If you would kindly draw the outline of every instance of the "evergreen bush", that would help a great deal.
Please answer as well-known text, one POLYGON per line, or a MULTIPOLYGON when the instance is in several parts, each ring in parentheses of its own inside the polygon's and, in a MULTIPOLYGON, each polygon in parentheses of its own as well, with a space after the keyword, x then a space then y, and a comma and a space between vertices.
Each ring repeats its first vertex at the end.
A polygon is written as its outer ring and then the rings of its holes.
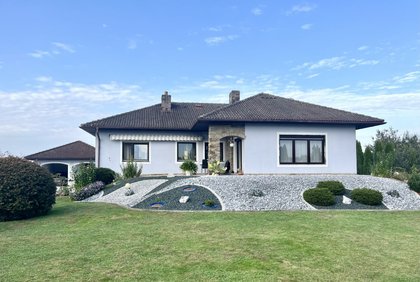
POLYGON ((372 189, 364 188, 360 188, 352 190, 351 194, 351 198, 355 201, 366 205, 379 205, 382 203, 383 197, 382 193, 378 191, 372 189))
POLYGON ((413 168, 408 180, 408 184, 410 189, 419 193, 420 193, 420 174, 417 169, 413 168))
POLYGON ((21 158, 8 156, 0 159, 0 221, 23 219, 46 214, 50 211, 55 201, 56 186, 51 174, 44 168, 32 162, 21 158))
POLYGON ((95 180, 95 166, 92 162, 88 164, 81 164, 73 168, 74 182, 74 186, 76 190, 80 190, 81 188, 86 186, 94 182, 95 180))
POLYGON ((113 182, 116 176, 115 172, 111 169, 107 168, 104 168, 100 167, 102 168, 95 168, 95 181, 100 181, 104 183, 105 185, 109 184, 113 182))
POLYGON ((137 163, 132 160, 130 160, 125 163, 126 164, 121 166, 122 174, 122 176, 124 179, 128 179, 141 176, 142 170, 142 165, 139 166, 137 163))
POLYGON ((344 195, 345 193, 345 188, 343 184, 341 182, 337 181, 319 181, 316 187, 319 188, 327 188, 332 194, 337 195, 344 195))
POLYGON ((327 206, 334 205, 335 203, 335 199, 333 193, 327 188, 312 188, 314 189, 309 189, 305 191, 304 190, 303 196, 304 200, 310 204, 314 205, 323 206, 327 206))

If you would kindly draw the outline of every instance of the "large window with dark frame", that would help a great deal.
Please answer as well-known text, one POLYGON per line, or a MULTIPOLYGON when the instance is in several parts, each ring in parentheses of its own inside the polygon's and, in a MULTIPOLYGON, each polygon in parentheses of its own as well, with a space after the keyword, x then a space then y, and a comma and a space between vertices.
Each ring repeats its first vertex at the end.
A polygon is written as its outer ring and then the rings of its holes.
POLYGON ((279 164, 325 164, 325 135, 279 135, 279 164))
POLYGON ((123 161, 128 161, 130 160, 140 162, 149 162, 149 143, 123 143, 123 161))
POLYGON ((189 160, 196 161, 196 143, 190 142, 178 142, 177 145, 177 160, 178 162, 182 162, 185 160, 189 160))

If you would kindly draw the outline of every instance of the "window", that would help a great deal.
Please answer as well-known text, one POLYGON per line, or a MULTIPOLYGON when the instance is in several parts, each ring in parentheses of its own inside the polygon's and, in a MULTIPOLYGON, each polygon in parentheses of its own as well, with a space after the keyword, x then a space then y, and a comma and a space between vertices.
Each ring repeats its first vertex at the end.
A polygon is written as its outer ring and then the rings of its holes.
POLYGON ((128 161, 130 160, 142 162, 148 162, 149 160, 149 144, 147 143, 123 143, 123 161, 128 161))
MULTIPOLYGON (((222 142, 221 141, 219 146, 220 150, 220 156, 219 161, 222 162, 224 161, 224 143, 222 142)), ((210 143, 206 142, 204 144, 204 159, 208 160, 208 156, 209 144, 210 143)))
POLYGON ((220 151, 220 157, 219 161, 222 162, 224 161, 224 143, 222 142, 221 141, 219 145, 220 151))
POLYGON ((177 145, 177 161, 180 162, 181 162, 185 160, 191 160, 196 161, 196 143, 184 142, 178 142, 177 145))
POLYGON ((325 164, 325 155, 324 151, 325 143, 325 136, 321 135, 279 135, 279 160, 280 164, 325 164))

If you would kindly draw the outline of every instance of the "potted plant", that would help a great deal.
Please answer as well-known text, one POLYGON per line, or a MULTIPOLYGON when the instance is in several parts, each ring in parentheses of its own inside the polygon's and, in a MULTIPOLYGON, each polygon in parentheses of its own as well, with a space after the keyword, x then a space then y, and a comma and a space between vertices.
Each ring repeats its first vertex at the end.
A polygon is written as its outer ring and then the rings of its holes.
POLYGON ((184 171, 187 176, 191 176, 191 175, 196 173, 197 171, 197 167, 196 163, 191 160, 186 160, 181 164, 180 169, 184 171))
POLYGON ((224 169, 220 166, 220 162, 218 161, 214 161, 210 163, 208 167, 209 173, 212 175, 217 175, 225 173, 225 169, 224 169))

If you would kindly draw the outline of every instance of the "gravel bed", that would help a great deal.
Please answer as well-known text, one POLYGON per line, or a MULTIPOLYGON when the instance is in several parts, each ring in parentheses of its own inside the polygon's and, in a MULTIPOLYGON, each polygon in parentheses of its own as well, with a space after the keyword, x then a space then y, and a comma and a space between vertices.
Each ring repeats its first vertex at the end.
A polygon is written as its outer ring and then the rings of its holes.
POLYGON ((99 202, 114 203, 126 206, 131 207, 137 204, 142 200, 144 196, 157 187, 167 181, 166 179, 152 179, 148 180, 142 180, 131 184, 131 188, 134 192, 134 194, 129 196, 125 196, 126 189, 122 187, 122 188, 116 190, 108 194, 98 198, 94 198, 91 202, 99 202))
POLYGON ((149 209, 156 209, 150 206, 155 203, 164 203, 164 205, 158 209, 161 210, 221 210, 221 205, 218 199, 212 192, 205 188, 198 186, 194 186, 188 185, 173 189, 160 193, 155 193, 140 203, 134 206, 134 208, 149 209), (208 207, 202 204, 207 199, 213 200, 216 205, 213 207, 208 207), (179 203, 180 196, 189 196, 189 200, 185 203, 179 203), (194 191, 187 192, 183 189, 188 187, 188 188, 192 187, 195 188, 194 191))
POLYGON ((178 180, 162 188, 161 192, 168 191, 184 185, 196 185, 208 188, 219 196, 225 210, 234 211, 277 210, 313 210, 313 207, 306 203, 303 199, 301 195, 304 191, 310 188, 314 188, 319 181, 332 180, 341 181, 347 190, 352 190, 356 188, 369 188, 382 192, 384 198, 383 203, 391 210, 420 210, 420 199, 416 193, 408 189, 408 187, 405 183, 392 179, 361 175, 244 175, 242 176, 230 175, 224 176, 203 176, 178 180), (401 197, 393 197, 385 193, 392 190, 397 190, 401 197), (262 192, 263 196, 254 196, 262 192))

